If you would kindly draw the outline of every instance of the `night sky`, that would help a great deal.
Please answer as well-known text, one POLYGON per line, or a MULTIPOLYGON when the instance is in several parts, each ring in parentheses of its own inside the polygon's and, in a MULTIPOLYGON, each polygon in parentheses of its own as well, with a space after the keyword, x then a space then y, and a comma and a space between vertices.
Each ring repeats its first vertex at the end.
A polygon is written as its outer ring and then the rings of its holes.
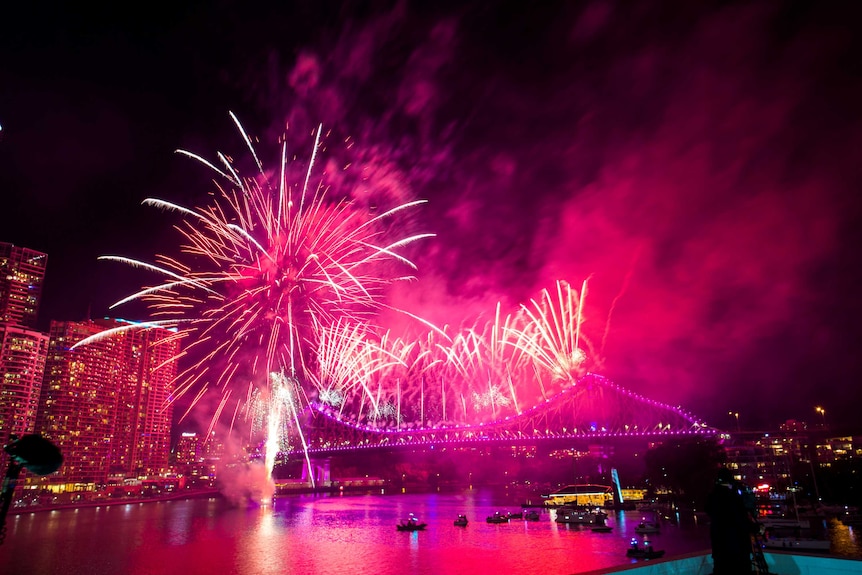
MULTIPOLYGON (((419 265, 418 282, 392 294, 392 302, 437 323, 457 326, 491 314, 498 300, 510 312, 562 278, 578 288, 589 277, 584 329, 599 346, 603 374, 634 391, 688 409, 717 427, 736 427, 728 411, 739 411, 741 428, 771 428, 790 418, 822 423, 814 407, 821 404, 831 425, 857 422, 862 401, 860 272, 862 155, 862 11, 855 2, 542 2, 535 5, 489 2, 281 2, 279 8, 218 0, 161 11, 147 5, 5 7, 0 29, 0 239, 50 254, 39 323, 109 315, 107 307, 147 282, 147 275, 96 257, 112 253, 151 261, 156 253, 178 253, 174 219, 140 202, 151 195, 192 207, 203 204, 214 189, 211 171, 173 151, 181 147, 215 160, 217 150, 238 158, 249 155, 227 112, 236 112, 268 163, 277 158, 282 133, 300 164, 307 159, 318 122, 328 133, 320 161, 332 184, 350 186, 357 202, 429 200, 412 225, 437 235, 408 254, 419 265), (338 169, 347 164, 364 176, 361 186, 338 169)), ((141 310, 127 308, 112 315, 143 319, 141 310)))

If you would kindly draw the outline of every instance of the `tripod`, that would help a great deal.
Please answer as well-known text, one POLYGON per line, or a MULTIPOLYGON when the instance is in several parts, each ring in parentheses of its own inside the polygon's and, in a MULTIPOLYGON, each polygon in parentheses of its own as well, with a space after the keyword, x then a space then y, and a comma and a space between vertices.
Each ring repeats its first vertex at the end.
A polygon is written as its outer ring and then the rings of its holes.
POLYGON ((769 570, 765 560, 763 552, 764 544, 764 534, 761 526, 761 528, 751 537, 752 543, 752 573, 761 574, 769 574, 769 570))

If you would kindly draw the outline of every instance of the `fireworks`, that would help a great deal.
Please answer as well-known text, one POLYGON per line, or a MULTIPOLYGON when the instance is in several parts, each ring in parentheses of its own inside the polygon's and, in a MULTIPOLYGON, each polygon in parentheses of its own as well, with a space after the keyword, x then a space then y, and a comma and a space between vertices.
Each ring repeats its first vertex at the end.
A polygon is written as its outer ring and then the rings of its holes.
MULTIPOLYGON (((408 342, 396 339, 382 344, 391 362, 375 372, 377 383, 366 394, 357 396, 362 402, 374 397, 378 404, 384 403, 396 406, 395 418, 388 419, 373 405, 367 418, 375 425, 386 425, 389 421, 412 422, 420 426, 452 423, 467 424, 493 420, 503 416, 520 413, 522 406, 529 407, 555 394, 564 387, 574 385, 598 359, 588 338, 581 331, 586 281, 579 293, 564 281, 556 282, 555 290, 543 290, 541 298, 509 315, 503 315, 499 303, 492 322, 465 328, 451 337, 433 331, 427 337, 408 342)), ((353 413, 362 413, 361 406, 354 406, 353 413)))
MULTIPOLYGON (((407 340, 375 331, 373 318, 384 307, 387 284, 412 278, 413 264, 403 253, 405 247, 432 234, 402 235, 401 216, 425 202, 412 200, 377 214, 357 207, 344 192, 327 187, 324 176, 315 176, 314 166, 320 140, 319 128, 310 157, 300 177, 295 177, 283 143, 278 173, 267 173, 242 126, 234 119, 254 161, 250 177, 226 155, 218 153, 220 167, 191 152, 184 152, 219 175, 210 204, 192 209, 158 198, 143 202, 181 217, 176 228, 182 237, 178 256, 157 256, 154 264, 114 255, 102 257, 152 272, 161 280, 114 304, 140 300, 150 305, 151 322, 122 328, 172 327, 183 341, 186 370, 179 374, 173 401, 189 396, 189 411, 215 391, 218 401, 207 403, 212 414, 209 432, 225 412, 233 423, 241 413, 251 422, 252 433, 266 435, 267 466, 271 469, 276 451, 305 444, 299 414, 313 400, 351 419, 379 426, 428 425, 443 422, 476 423, 519 412, 564 386, 574 384, 586 371, 589 342, 581 332, 586 281, 579 294, 563 281, 511 315, 503 315, 498 303, 493 322, 468 327, 453 335, 432 327, 422 338, 407 340)), ((107 331, 77 345, 111 335, 107 331)))
POLYGON ((144 203, 179 215, 183 219, 176 227, 182 237, 179 257, 161 255, 153 264, 119 256, 101 257, 153 272, 161 281, 121 300, 115 306, 138 299, 149 304, 153 325, 176 328, 185 345, 183 353, 191 365, 178 377, 174 401, 195 390, 190 410, 215 389, 221 394, 210 427, 229 405, 235 413, 261 388, 270 387, 272 373, 302 383, 294 394, 306 401, 304 385, 317 386, 328 399, 364 388, 361 376, 373 371, 374 362, 362 356, 369 319, 382 307, 385 288, 388 283, 413 278, 409 275, 397 275, 397 267, 411 271, 416 268, 401 252, 405 246, 432 234, 396 235, 400 227, 390 222, 425 201, 412 201, 373 215, 356 207, 345 194, 339 194, 314 177, 314 165, 322 131, 318 129, 309 162, 298 184, 288 182, 294 165, 287 161, 286 144, 282 144, 281 163, 275 175, 265 171, 245 131, 232 114, 257 168, 249 177, 224 154, 218 153, 220 167, 195 154, 181 151, 212 169, 219 177, 211 204, 192 209, 161 199, 147 199, 144 203), (356 357, 353 367, 344 363, 347 357, 356 357))

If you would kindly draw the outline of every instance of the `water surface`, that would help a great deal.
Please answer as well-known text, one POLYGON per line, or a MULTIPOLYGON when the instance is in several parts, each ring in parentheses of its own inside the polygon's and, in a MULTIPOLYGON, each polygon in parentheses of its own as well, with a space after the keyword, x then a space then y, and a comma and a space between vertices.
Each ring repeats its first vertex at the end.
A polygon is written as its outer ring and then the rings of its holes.
MULTIPOLYGON (((221 498, 179 500, 31 513, 8 517, 6 542, 0 548, 0 573, 108 575, 193 574, 279 575, 287 574, 464 575, 495 573, 565 575, 632 563, 624 554, 643 514, 635 511, 612 513, 606 522, 614 528, 611 534, 592 533, 588 528, 557 524, 546 510, 538 523, 519 520, 497 525, 485 523, 485 517, 497 511, 519 511, 518 503, 490 492, 472 490, 454 494, 291 496, 279 498, 270 506, 235 506, 221 498), (394 526, 411 512, 429 524, 425 532, 399 533, 394 526), (455 527, 452 522, 462 512, 471 520, 466 528, 455 527)), ((661 533, 649 536, 655 549, 665 549, 668 556, 709 549, 707 528, 691 522, 663 524, 661 533)))

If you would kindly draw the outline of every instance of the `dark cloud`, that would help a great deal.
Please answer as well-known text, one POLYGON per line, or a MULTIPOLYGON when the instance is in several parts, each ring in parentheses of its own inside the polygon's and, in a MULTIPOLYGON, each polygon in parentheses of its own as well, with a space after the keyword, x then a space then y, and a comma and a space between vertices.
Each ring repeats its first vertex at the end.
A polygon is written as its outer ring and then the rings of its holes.
MULTIPOLYGON (((84 201, 96 219, 148 210, 132 207, 155 188, 161 196, 188 202, 210 190, 197 165, 181 165, 169 152, 179 146, 213 157, 217 149, 240 157, 245 147, 225 115, 229 108, 238 113, 265 157, 276 158, 283 133, 300 170, 319 122, 327 132, 319 166, 329 182, 369 207, 419 197, 431 200, 411 226, 438 234, 411 254, 420 267, 419 281, 392 295, 396 303, 440 323, 457 325, 491 313, 498 300, 512 310, 561 278, 576 286, 589 277, 585 329, 597 345, 604 371, 623 385, 670 403, 683 405, 720 426, 728 410, 739 411, 744 425, 774 424, 786 418, 813 418, 813 405, 824 404, 836 417, 851 421, 860 369, 854 347, 860 339, 859 272, 860 96, 858 10, 848 3, 544 2, 532 7, 476 3, 369 2, 329 8, 310 3, 261 12, 224 2, 204 11, 191 8, 165 19, 152 13, 141 23, 95 21, 87 24, 88 39, 54 21, 52 29, 65 31, 42 49, 18 36, 39 63, 55 51, 65 54, 51 71, 34 73, 24 63, 12 69, 20 88, 0 88, 3 99, 35 117, 22 137, 8 133, 0 148, 5 188, 32 184, 54 207, 84 201), (111 195, 111 186, 131 198, 107 211, 95 205, 111 195), (52 133, 58 136, 40 158, 33 148, 52 133), (124 174, 85 190, 117 165, 124 174), (62 167, 69 185, 64 188, 47 165, 62 167), (44 98, 21 103, 36 83, 44 98), (91 69, 76 75, 79 57, 91 58, 91 69)), ((170 243, 152 214, 121 229, 106 229, 93 244, 102 254, 137 248, 144 257, 170 243)), ((36 235, 17 232, 5 241, 36 242, 36 235)), ((50 247, 52 267, 64 251, 55 241, 50 247)), ((15 200, 13 214, 26 212, 25 202, 15 200)))

